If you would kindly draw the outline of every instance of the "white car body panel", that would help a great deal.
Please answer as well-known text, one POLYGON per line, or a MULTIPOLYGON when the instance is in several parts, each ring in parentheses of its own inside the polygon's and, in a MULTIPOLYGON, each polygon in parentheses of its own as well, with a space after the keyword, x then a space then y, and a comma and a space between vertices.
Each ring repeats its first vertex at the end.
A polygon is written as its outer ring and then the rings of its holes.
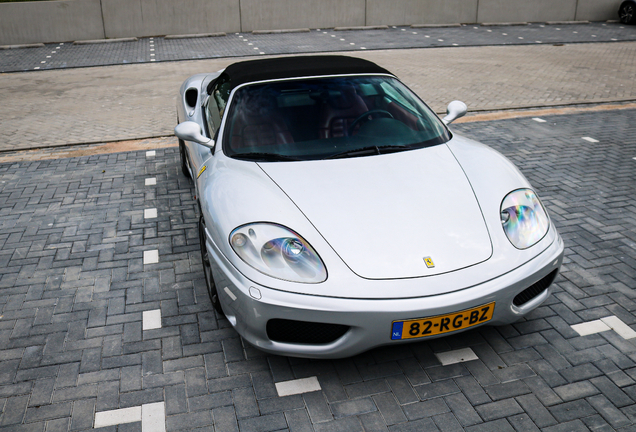
POLYGON ((432 147, 384 155, 330 160, 286 163, 260 163, 261 167, 298 207, 355 274, 367 279, 390 279, 429 276, 458 270, 487 260, 492 254, 490 239, 479 207, 466 176, 446 145, 438 145, 432 147), (435 266, 429 269, 424 261, 424 257, 431 257, 435 266))

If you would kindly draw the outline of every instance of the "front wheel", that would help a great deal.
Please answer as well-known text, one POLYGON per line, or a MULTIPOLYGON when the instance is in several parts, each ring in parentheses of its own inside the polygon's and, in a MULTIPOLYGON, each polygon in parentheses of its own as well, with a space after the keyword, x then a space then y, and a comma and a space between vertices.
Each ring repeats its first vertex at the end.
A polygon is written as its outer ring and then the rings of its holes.
POLYGON ((213 277, 210 258, 206 245, 206 235, 205 222, 202 214, 199 220, 199 235, 201 255, 206 285, 210 299, 215 309, 220 315, 225 316, 220 303, 213 277))
POLYGON ((636 23, 636 5, 630 2, 626 2, 621 5, 619 12, 619 18, 621 23, 626 24, 632 24, 636 23))

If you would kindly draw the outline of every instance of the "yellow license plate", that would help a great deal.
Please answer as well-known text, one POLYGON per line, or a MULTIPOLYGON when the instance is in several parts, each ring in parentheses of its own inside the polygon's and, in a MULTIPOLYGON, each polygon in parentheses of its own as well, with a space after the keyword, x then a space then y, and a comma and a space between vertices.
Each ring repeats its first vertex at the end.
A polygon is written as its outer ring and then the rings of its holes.
POLYGON ((391 339, 395 340, 416 338, 430 336, 438 335, 463 329, 487 322, 492 319, 496 302, 491 303, 454 313, 424 318, 395 321, 392 324, 392 330, 391 339))

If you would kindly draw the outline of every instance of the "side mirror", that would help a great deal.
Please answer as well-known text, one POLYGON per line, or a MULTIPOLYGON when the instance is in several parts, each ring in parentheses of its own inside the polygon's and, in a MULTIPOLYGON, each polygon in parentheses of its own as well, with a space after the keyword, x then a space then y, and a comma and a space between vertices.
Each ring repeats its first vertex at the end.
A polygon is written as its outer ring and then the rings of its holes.
POLYGON ((467 106, 465 103, 456 100, 449 103, 447 107, 447 115, 442 119, 443 123, 447 125, 457 119, 465 115, 467 111, 467 106))
POLYGON ((208 138, 203 135, 200 126, 196 122, 190 121, 186 121, 178 124, 174 129, 175 135, 182 140, 187 141, 192 141, 204 146, 211 148, 214 148, 215 143, 212 139, 208 138))

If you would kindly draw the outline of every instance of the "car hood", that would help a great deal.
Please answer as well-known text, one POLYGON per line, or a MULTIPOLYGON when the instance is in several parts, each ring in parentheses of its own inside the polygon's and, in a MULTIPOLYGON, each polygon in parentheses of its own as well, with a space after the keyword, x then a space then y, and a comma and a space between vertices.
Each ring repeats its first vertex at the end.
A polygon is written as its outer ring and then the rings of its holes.
POLYGON ((352 271, 361 277, 371 279, 410 278, 428 276, 455 271, 488 260, 492 253, 492 243, 479 204, 463 169, 445 144, 432 147, 384 155, 319 161, 275 163, 258 163, 263 170, 297 206, 352 271), (427 256, 432 260, 433 268, 425 263, 427 256))

